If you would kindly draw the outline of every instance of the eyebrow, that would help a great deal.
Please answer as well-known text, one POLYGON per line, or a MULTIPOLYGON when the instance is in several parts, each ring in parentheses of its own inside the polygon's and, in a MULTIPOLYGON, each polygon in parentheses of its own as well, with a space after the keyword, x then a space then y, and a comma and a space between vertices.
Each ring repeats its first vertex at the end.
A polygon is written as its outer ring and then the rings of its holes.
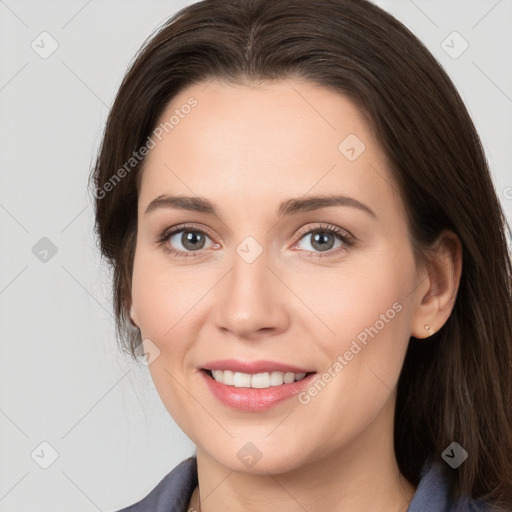
MULTIPOLYGON (((342 195, 319 195, 300 198, 294 198, 288 199, 280 203, 277 213, 278 218, 302 212, 312 211, 323 208, 335 206, 342 206, 355 208, 365 212, 376 219, 377 215, 370 207, 354 198, 342 195)), ((145 211, 146 215, 151 212, 161 208, 170 209, 178 209, 203 213, 220 217, 219 213, 215 205, 207 199, 195 196, 182 196, 160 195, 149 203, 145 211)))

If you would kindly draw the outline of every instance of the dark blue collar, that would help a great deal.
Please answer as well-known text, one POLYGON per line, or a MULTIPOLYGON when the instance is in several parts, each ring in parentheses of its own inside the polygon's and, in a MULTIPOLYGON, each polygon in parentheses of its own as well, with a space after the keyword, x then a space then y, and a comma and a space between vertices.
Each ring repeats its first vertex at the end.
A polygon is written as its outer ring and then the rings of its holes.
MULTIPOLYGON (((191 496, 198 483, 197 468, 197 458, 193 456, 184 460, 163 478, 155 488, 144 498, 135 504, 123 509, 117 512, 187 512, 191 496)), ((472 501, 465 497, 454 499, 450 497, 446 469, 439 464, 432 464, 426 461, 421 472, 421 479, 407 512, 477 512, 492 511, 490 507, 481 502, 472 501)))

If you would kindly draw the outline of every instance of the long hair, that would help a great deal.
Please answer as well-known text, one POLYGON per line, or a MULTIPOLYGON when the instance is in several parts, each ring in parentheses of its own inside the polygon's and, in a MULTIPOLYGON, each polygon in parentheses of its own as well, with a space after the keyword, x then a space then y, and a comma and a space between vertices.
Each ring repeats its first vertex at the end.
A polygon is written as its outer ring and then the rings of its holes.
POLYGON ((394 431, 395 454, 401 473, 416 486, 425 460, 441 458, 441 452, 455 440, 470 454, 466 461, 455 471, 442 464, 453 496, 468 496, 508 510, 512 507, 512 268, 506 240, 510 230, 495 192, 479 136, 464 104, 447 74, 423 44, 400 22, 367 0, 206 0, 187 6, 167 21, 143 45, 128 69, 111 109, 91 179, 95 199, 96 229, 102 254, 113 267, 113 292, 118 342, 133 354, 141 341, 140 331, 130 326, 128 309, 137 229, 137 203, 143 159, 126 170, 126 163, 145 143, 168 102, 187 86, 214 78, 237 84, 245 80, 262 81, 299 77, 339 93, 353 101, 364 114, 386 156, 405 206, 411 239, 419 265, 428 262, 429 249, 443 229, 450 229, 460 238, 463 249, 462 275, 454 310, 445 325, 426 342, 411 338, 398 384, 394 431), (119 169, 125 169, 121 180, 119 169))

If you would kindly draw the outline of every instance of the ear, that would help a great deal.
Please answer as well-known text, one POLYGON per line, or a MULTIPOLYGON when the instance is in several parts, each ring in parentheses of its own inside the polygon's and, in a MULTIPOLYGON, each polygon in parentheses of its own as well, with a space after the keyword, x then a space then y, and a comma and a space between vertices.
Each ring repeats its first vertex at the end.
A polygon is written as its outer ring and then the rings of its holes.
POLYGON ((134 306, 132 301, 130 308, 130 322, 134 327, 139 328, 138 323, 137 314, 136 314, 134 306))
POLYGON ((427 274, 424 285, 418 288, 420 302, 412 318, 411 335, 417 338, 426 338, 440 330, 450 316, 454 306, 459 286, 462 269, 462 245, 456 234, 446 229, 440 235, 434 244, 433 255, 428 264, 427 274))

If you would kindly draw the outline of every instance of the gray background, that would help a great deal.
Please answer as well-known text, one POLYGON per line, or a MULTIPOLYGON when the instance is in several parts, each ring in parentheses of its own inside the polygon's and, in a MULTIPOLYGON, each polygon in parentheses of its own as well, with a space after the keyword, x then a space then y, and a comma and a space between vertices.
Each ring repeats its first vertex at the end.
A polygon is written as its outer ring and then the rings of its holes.
MULTIPOLYGON (((193 453, 194 447, 169 416, 158 397, 146 367, 124 356, 116 346, 110 294, 110 272, 101 262, 93 234, 93 207, 85 186, 109 109, 129 62, 146 37, 177 9, 194 2, 174 1, 0 1, 0 225, 1 233, 0 298, 0 512, 73 510, 79 512, 116 510, 140 499, 178 463, 193 453), (40 52, 51 50, 51 36, 39 36, 46 30, 59 45, 55 53, 43 59, 40 52), (46 470, 40 466, 51 463, 53 450, 59 455, 46 470)), ((399 18, 426 44, 454 80, 479 130, 492 171, 496 188, 508 216, 512 220, 512 0, 446 1, 380 0, 378 4, 399 18), (470 46, 458 57, 464 41, 451 32, 457 31, 470 46)))

